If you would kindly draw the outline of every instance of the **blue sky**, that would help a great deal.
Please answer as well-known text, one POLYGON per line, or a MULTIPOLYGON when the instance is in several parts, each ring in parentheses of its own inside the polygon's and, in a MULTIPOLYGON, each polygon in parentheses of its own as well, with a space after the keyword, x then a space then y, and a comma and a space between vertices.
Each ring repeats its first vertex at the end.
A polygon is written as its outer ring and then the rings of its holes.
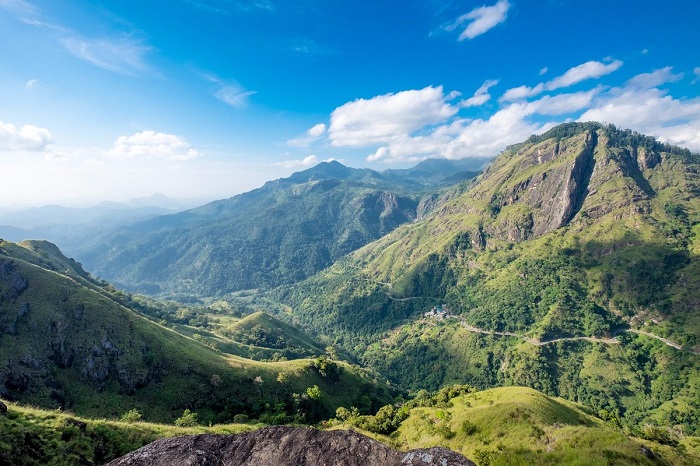
POLYGON ((495 156, 507 146, 561 122, 583 119, 610 122, 700 151, 700 42, 696 31, 700 2, 685 0, 671 2, 607 0, 404 0, 400 1, 278 0, 100 0, 0 0, 0 158, 2 207, 55 203, 90 204, 105 200, 124 200, 160 192, 172 197, 205 200, 227 197, 327 159, 337 159, 351 166, 380 169, 410 165, 428 157, 495 156))

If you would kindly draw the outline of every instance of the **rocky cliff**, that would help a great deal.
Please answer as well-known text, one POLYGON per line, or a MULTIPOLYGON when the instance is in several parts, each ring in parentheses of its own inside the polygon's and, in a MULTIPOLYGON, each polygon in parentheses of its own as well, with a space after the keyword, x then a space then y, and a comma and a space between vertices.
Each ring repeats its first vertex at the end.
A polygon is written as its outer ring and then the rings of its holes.
POLYGON ((426 466, 430 465, 451 466, 476 466, 473 462, 450 450, 443 448, 418 449, 405 452, 394 450, 374 440, 353 431, 320 431, 309 428, 294 428, 277 426, 237 435, 217 435, 209 434, 161 439, 123 457, 111 462, 107 466, 188 466, 218 464, 268 466, 398 466, 403 465, 426 466))

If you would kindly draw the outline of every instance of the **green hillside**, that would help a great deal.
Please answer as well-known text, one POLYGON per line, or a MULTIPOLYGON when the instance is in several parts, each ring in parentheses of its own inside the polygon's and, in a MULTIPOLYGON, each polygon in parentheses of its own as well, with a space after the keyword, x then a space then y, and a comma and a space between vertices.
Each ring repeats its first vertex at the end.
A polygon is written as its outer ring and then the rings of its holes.
POLYGON ((253 345, 274 348, 294 347, 310 351, 315 354, 323 354, 325 350, 320 343, 314 340, 296 328, 277 319, 263 312, 256 312, 230 325, 226 330, 227 335, 234 340, 253 345))
POLYGON ((0 415, 0 464, 18 466, 67 466, 91 464, 103 464, 141 447, 159 438, 203 433, 234 434, 255 429, 256 425, 242 424, 230 424, 207 427, 201 425, 186 427, 179 427, 172 425, 137 422, 114 421, 91 419, 57 411, 44 410, 8 403, 7 412, 0 415))
POLYGON ((83 245, 69 252, 79 258, 89 270, 122 288, 145 293, 175 296, 218 296, 237 290, 263 288, 299 281, 330 265, 344 255, 425 214, 439 198, 438 193, 446 187, 473 177, 478 173, 467 169, 484 161, 427 161, 412 169, 390 171, 385 174, 367 169, 353 169, 336 162, 326 162, 287 178, 269 182, 259 189, 184 212, 135 223, 96 238, 86 238, 83 245))
MULTIPOLYGON (((146 420, 171 421, 188 409, 198 412, 203 422, 228 422, 237 414, 279 422, 289 420, 310 421, 333 413, 337 406, 350 404, 363 405, 369 410, 391 399, 389 388, 367 372, 341 362, 331 364, 333 370, 321 371, 317 360, 303 359, 273 363, 264 363, 229 355, 211 348, 201 342, 158 324, 121 304, 118 299, 122 294, 82 277, 46 268, 46 251, 36 242, 33 250, 3 241, 0 245, 0 395, 4 398, 44 407, 67 409, 84 416, 118 418, 132 407, 142 413, 146 420), (314 397, 307 396, 307 391, 315 387, 314 397)), ((59 269, 57 262, 71 263, 66 257, 55 255, 52 269, 59 269)), ((59 255, 52 246, 47 249, 59 255)))
MULTIPOLYGON (((433 395, 422 392, 399 408, 386 406, 375 416, 363 416, 339 409, 340 418, 329 422, 330 428, 352 428, 401 450, 437 446, 444 446, 461 453, 482 465, 555 464, 618 465, 691 465, 700 460, 700 438, 680 436, 675 432, 650 429, 643 433, 653 440, 628 436, 592 415, 586 408, 562 399, 548 397, 536 391, 520 387, 502 388, 476 392, 466 387, 449 387, 433 395), (387 421, 391 424, 391 435, 376 432, 386 432, 387 421)), ((132 415, 120 421, 96 420, 57 411, 49 411, 8 403, 8 411, 0 416, 0 464, 25 465, 63 465, 102 464, 136 449, 158 438, 201 433, 236 434, 258 428, 262 424, 222 424, 209 427, 200 424, 187 427, 142 422, 132 415)))
MULTIPOLYGON (((605 423, 593 415, 585 407, 560 398, 552 398, 534 390, 520 387, 506 387, 462 394, 459 390, 444 389, 432 397, 422 395, 407 403, 404 408, 393 411, 393 419, 401 419, 391 435, 373 434, 376 438, 402 450, 443 446, 463 454, 480 465, 599 465, 692 465, 700 461, 700 440, 696 437, 679 437, 664 430, 649 429, 643 433, 654 440, 631 437, 605 423)), ((345 417, 338 425, 358 427, 370 435, 389 417, 390 410, 383 408, 375 417, 345 417)))
POLYGON ((318 334, 324 335, 395 381, 416 389, 435 389, 450 383, 466 383, 482 388, 520 384, 586 404, 606 419, 625 425, 676 425, 695 433, 700 422, 700 328, 695 290, 700 289, 698 250, 700 226, 700 156, 630 131, 593 123, 573 123, 560 126, 505 151, 464 193, 440 204, 427 219, 404 226, 361 249, 302 284, 279 289, 272 295, 294 309, 293 318, 318 334), (437 304, 445 304, 450 316, 444 320, 423 315, 437 304))

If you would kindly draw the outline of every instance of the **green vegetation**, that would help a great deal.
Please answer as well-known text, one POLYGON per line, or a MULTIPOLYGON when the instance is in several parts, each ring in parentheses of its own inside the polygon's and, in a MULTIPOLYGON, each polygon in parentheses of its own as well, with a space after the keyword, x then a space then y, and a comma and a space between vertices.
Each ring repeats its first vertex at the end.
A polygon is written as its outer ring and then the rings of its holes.
POLYGON ((680 437, 672 429, 651 428, 658 436, 647 440, 629 436, 591 414, 587 408, 560 398, 552 398, 530 389, 519 387, 500 388, 477 392, 465 386, 445 387, 432 396, 423 391, 413 399, 398 406, 388 405, 379 410, 376 416, 359 416, 341 407, 333 425, 356 428, 396 448, 407 449, 444 446, 463 454, 480 465, 517 465, 522 464, 555 465, 563 464, 598 465, 616 464, 621 465, 691 465, 700 460, 699 438, 680 437))
POLYGON ((103 464, 141 447, 159 438, 204 433, 234 434, 256 429, 257 425, 237 424, 217 425, 213 427, 194 426, 190 427, 178 427, 171 425, 146 423, 135 420, 110 421, 88 419, 57 411, 49 411, 9 404, 7 413, 0 415, 0 464, 18 466, 66 466, 90 464, 103 464))
MULTIPOLYGON (((332 415, 339 406, 355 403, 368 396, 371 404, 376 410, 393 396, 394 391, 376 376, 344 362, 332 362, 336 368, 333 378, 320 374, 312 358, 265 363, 242 358, 218 351, 193 336, 188 336, 152 321, 120 303, 129 303, 129 296, 91 279, 43 268, 44 259, 36 253, 8 242, 1 242, 0 248, 0 393, 6 398, 44 407, 67 409, 84 416, 118 419, 132 409, 149 421, 171 422, 187 410, 197 413, 199 422, 204 424, 229 422, 237 415, 277 423, 299 421, 313 422, 332 415), (316 385, 323 395, 308 405, 297 406, 295 396, 316 385)), ((292 330, 286 325, 273 326, 275 320, 258 315, 243 322, 242 329, 250 322, 267 323, 281 336, 292 330)), ((295 331, 295 342, 309 344, 312 340, 295 331)))
POLYGON ((335 162, 324 163, 284 179, 269 182, 259 189, 184 212, 137 223, 109 234, 99 240, 86 242, 85 249, 69 251, 84 262, 92 272, 108 279, 120 287, 144 293, 181 297, 190 295, 221 296, 232 291, 270 287, 299 281, 330 265, 337 259, 425 213, 428 203, 420 204, 421 198, 429 198, 447 186, 473 177, 478 173, 463 171, 473 165, 478 166, 484 161, 472 162, 468 161, 426 161, 414 169, 389 171, 385 174, 366 169, 352 169, 335 162))
POLYGON ((700 422, 700 322, 696 311, 698 303, 695 290, 700 289, 700 156, 631 132, 597 124, 566 124, 505 151, 466 192, 446 202, 424 221, 401 227, 300 284, 284 287, 267 294, 293 309, 294 322, 352 352, 357 359, 405 387, 434 390, 451 383, 467 383, 481 389, 498 386, 522 385, 585 404, 606 420, 638 431, 645 426, 674 426, 696 436, 700 422), (422 317, 434 305, 444 303, 455 317, 442 321, 422 317))

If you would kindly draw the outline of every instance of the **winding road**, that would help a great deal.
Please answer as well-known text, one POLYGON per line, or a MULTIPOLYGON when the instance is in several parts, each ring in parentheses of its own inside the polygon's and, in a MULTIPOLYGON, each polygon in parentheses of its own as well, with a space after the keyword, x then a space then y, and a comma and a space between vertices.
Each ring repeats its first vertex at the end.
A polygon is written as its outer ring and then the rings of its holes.
MULTIPOLYGON (((563 341, 586 341, 607 344, 620 344, 621 342, 616 337, 622 333, 632 333, 655 339, 677 350, 686 352, 700 356, 700 351, 684 347, 666 338, 644 331, 630 328, 616 330, 610 338, 590 337, 586 336, 572 337, 565 337, 548 340, 540 340, 531 338, 526 335, 509 332, 502 332, 482 329, 468 324, 465 319, 456 315, 448 313, 445 317, 458 320, 463 328, 469 332, 488 335, 508 336, 522 339, 529 344, 536 346, 542 346, 563 341)), ((392 285, 391 283, 377 281, 370 278, 363 277, 363 280, 375 283, 384 286, 388 288, 387 297, 394 301, 406 301, 420 299, 430 299, 440 302, 439 298, 421 296, 417 296, 398 298, 391 295, 392 285)), ((360 267, 350 265, 356 269, 362 271, 360 267)))

